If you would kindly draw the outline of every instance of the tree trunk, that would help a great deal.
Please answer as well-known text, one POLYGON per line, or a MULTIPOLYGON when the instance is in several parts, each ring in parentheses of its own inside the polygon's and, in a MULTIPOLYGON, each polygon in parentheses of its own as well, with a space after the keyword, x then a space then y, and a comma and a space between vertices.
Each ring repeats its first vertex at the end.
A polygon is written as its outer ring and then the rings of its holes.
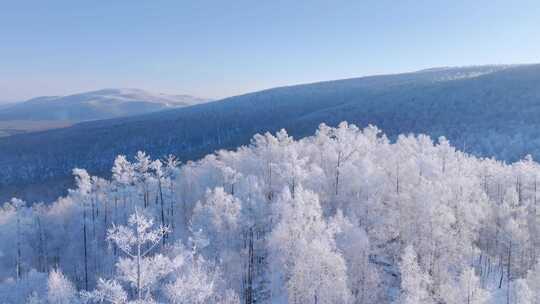
POLYGON ((88 264, 87 245, 87 236, 86 217, 86 205, 84 205, 83 210, 83 232, 84 252, 84 259, 85 279, 85 290, 88 290, 89 286, 88 285, 88 264))
POLYGON ((338 155, 337 163, 336 168, 335 185, 335 193, 336 197, 338 195, 339 181, 340 170, 341 160, 341 152, 339 152, 338 155))
POLYGON ((21 278, 22 272, 21 266, 22 268, 22 259, 21 242, 20 221, 20 217, 18 207, 16 211, 17 212, 16 216, 17 226, 17 251, 16 272, 16 278, 18 282, 21 278))
MULTIPOLYGON (((163 195, 161 178, 158 178, 158 186, 160 199, 161 211, 161 224, 164 228, 166 226, 165 223, 165 219, 164 202, 163 195)), ((164 246, 166 242, 166 238, 165 235, 162 239, 162 243, 164 246)))
POLYGON ((512 241, 510 241, 508 252, 508 259, 507 264, 508 262, 507 269, 507 304, 510 304, 510 286, 511 272, 510 274, 511 268, 511 257, 512 245, 512 241))
POLYGON ((137 255, 136 259, 137 265, 137 299, 140 301, 142 299, 141 280, 141 245, 139 240, 140 238, 139 232, 137 227, 136 231, 137 245, 137 255))

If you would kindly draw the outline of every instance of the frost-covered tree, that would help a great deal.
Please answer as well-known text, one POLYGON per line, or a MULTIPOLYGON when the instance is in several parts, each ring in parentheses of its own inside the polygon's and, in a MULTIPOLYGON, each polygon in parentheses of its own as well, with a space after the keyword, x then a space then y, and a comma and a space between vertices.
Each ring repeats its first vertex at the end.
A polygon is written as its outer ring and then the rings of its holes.
POLYGON ((222 304, 239 304, 241 303, 240 298, 233 290, 229 289, 228 288, 225 292, 225 294, 221 297, 220 298, 217 303, 222 304))
POLYGON ((480 285, 480 281, 474 270, 469 268, 464 270, 457 279, 457 282, 453 282, 443 286, 443 300, 449 304, 486 304, 490 300, 488 291, 484 290, 480 285))
POLYGON ((82 297, 85 301, 92 302, 100 303, 123 304, 128 302, 128 296, 121 284, 114 280, 105 280, 100 278, 97 283, 96 290, 89 292, 83 292, 82 297))
POLYGON ((22 221, 24 209, 27 203, 19 199, 13 198, 10 205, 7 206, 7 207, 11 206, 15 214, 16 222, 16 263, 15 267, 16 269, 16 276, 17 280, 20 280, 22 276, 22 262, 23 264, 22 257, 22 225, 23 225, 22 221))
POLYGON ((91 190, 92 192, 91 178, 85 169, 76 169, 73 170, 77 187, 76 190, 71 191, 71 194, 78 199, 82 206, 82 232, 83 245, 84 259, 84 286, 87 291, 89 288, 89 262, 88 217, 88 201, 91 190))
POLYGON ((289 190, 285 189, 280 196, 276 206, 275 215, 278 222, 272 234, 270 241, 274 248, 276 256, 274 272, 285 282, 284 291, 289 303, 304 303, 308 302, 325 303, 347 303, 350 299, 350 292, 347 285, 346 266, 343 258, 336 247, 333 233, 322 216, 322 212, 316 194, 298 187, 295 197, 293 199, 289 190))
POLYGON ((534 296, 533 292, 529 287, 525 279, 517 279, 511 284, 513 285, 508 298, 507 297, 507 302, 513 304, 530 304, 534 303, 534 296))
POLYGON ((115 226, 109 230, 108 239, 116 245, 126 256, 119 259, 117 266, 120 279, 130 284, 135 290, 137 300, 142 302, 143 298, 148 300, 152 298, 151 292, 150 288, 155 284, 157 280, 169 273, 172 269, 167 258, 161 255, 149 256, 158 245, 168 230, 164 225, 153 229, 153 220, 145 215, 141 212, 137 210, 129 217, 129 226, 115 226))
POLYGON ((170 303, 187 303, 191 304, 214 303, 224 303, 239 304, 239 299, 237 295, 233 290, 226 288, 221 271, 215 264, 207 260, 197 252, 196 246, 189 251, 182 244, 177 244, 171 250, 174 257, 171 262, 174 264, 174 270, 171 274, 172 281, 168 283, 164 286, 164 292, 166 297, 170 303))
POLYGON ((203 258, 195 259, 194 255, 190 255, 187 260, 183 261, 181 268, 173 282, 165 286, 165 291, 167 296, 171 303, 179 304, 185 303, 202 304, 214 301, 218 282, 213 270, 203 258))
POLYGON ((425 273, 420 267, 417 260, 417 255, 413 247, 409 245, 405 248, 400 265, 399 266, 401 277, 401 294, 400 299, 402 304, 412 304, 423 303, 425 304, 434 303, 434 301, 431 297, 430 291, 431 285, 431 280, 428 274, 425 273))
POLYGON ((47 304, 74 304, 78 302, 77 292, 75 288, 71 282, 64 275, 60 270, 54 270, 49 273, 47 284, 47 304))
MULTIPOLYGON (((223 188, 219 187, 212 190, 207 190, 203 201, 199 201, 194 209, 191 226, 193 231, 202 231, 210 243, 210 247, 206 249, 212 255, 220 254, 220 250, 225 250, 230 247, 234 247, 235 243, 239 243, 239 219, 241 207, 241 202, 233 196, 225 192, 223 188)), ((213 256, 216 260, 219 256, 213 256)))
POLYGON ((540 303, 540 263, 537 263, 528 273, 527 277, 526 278, 528 287, 532 294, 531 297, 533 301, 533 303, 540 303))
POLYGON ((335 230, 337 247, 342 253, 346 263, 348 282, 348 286, 352 294, 352 303, 358 303, 373 304, 381 302, 383 296, 380 287, 380 275, 375 266, 370 260, 370 253, 371 251, 368 237, 365 231, 361 228, 355 225, 348 219, 344 217, 340 210, 332 220, 331 225, 335 230))

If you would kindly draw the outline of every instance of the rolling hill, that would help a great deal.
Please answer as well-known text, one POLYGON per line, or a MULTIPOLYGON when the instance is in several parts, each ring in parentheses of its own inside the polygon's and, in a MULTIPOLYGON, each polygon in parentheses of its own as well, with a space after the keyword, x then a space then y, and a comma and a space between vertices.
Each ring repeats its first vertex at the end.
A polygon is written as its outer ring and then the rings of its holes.
POLYGON ((204 102, 204 99, 186 95, 176 95, 156 94, 137 89, 105 89, 65 96, 47 96, 34 98, 29 100, 0 107, 0 133, 7 135, 64 127, 79 122, 129 116, 161 111, 167 109, 192 105, 204 102))
POLYGON ((431 69, 410 73, 365 77, 278 88, 232 97, 223 100, 171 110, 129 117, 80 123, 67 128, 0 138, 0 199, 16 195, 32 200, 37 197, 51 199, 61 194, 60 189, 71 184, 71 168, 82 167, 95 174, 107 175, 115 156, 122 153, 131 156, 138 150, 144 150, 157 157, 172 153, 184 160, 196 159, 217 149, 231 149, 248 143, 254 133, 285 129, 296 138, 311 135, 320 123, 335 125, 344 120, 361 126, 375 124, 391 137, 401 133, 425 133, 435 137, 445 135, 456 147, 480 156, 494 156, 506 160, 515 160, 529 153, 537 159, 540 155, 540 65, 510 65, 431 69))

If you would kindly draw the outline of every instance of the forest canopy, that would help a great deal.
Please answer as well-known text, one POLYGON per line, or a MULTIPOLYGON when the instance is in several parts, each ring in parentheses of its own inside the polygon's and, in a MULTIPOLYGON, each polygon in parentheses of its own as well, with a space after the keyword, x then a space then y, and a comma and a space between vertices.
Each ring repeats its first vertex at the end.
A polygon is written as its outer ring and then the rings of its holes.
POLYGON ((51 204, 27 203, 15 198, 4 204, 0 211, 0 291, 3 303, 286 303, 476 303, 540 303, 539 227, 537 207, 540 166, 531 157, 509 164, 489 158, 479 158, 457 150, 443 137, 434 141, 426 135, 401 135, 392 142, 373 125, 362 129, 342 121, 336 129, 322 124, 314 135, 296 141, 284 131, 255 135, 250 144, 233 151, 220 150, 197 161, 180 164, 173 155, 156 160, 141 151, 132 159, 122 155, 115 159, 111 180, 89 175, 84 169, 73 169, 76 187, 51 204))

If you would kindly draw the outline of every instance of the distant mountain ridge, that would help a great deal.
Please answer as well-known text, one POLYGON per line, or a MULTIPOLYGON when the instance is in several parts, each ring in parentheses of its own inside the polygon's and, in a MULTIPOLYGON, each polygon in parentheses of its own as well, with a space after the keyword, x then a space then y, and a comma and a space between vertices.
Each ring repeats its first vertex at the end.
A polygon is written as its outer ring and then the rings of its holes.
POLYGON ((0 121, 16 120, 51 121, 68 121, 75 122, 104 119, 143 114, 173 108, 192 105, 207 101, 206 99, 196 97, 188 95, 177 95, 157 94, 138 89, 104 89, 100 90, 69 95, 65 96, 46 96, 38 97, 22 102, 9 105, 0 109, 0 121))
POLYGON ((321 122, 334 126, 345 120, 361 127, 371 124, 376 125, 392 139, 399 134, 424 133, 433 137, 446 136, 454 146, 469 153, 511 161, 530 154, 536 159, 540 159, 540 65, 487 66, 435 69, 401 74, 372 76, 276 88, 228 98, 218 101, 142 115, 80 123, 67 128, 0 138, 0 190, 0 200, 14 195, 29 199, 54 199, 64 187, 72 185, 71 171, 73 167, 87 168, 92 174, 108 175, 115 155, 122 154, 132 157, 138 150, 144 150, 154 157, 159 157, 172 153, 184 161, 199 158, 218 149, 232 149, 249 143, 254 133, 271 132, 284 128, 297 139, 312 134, 321 122))

